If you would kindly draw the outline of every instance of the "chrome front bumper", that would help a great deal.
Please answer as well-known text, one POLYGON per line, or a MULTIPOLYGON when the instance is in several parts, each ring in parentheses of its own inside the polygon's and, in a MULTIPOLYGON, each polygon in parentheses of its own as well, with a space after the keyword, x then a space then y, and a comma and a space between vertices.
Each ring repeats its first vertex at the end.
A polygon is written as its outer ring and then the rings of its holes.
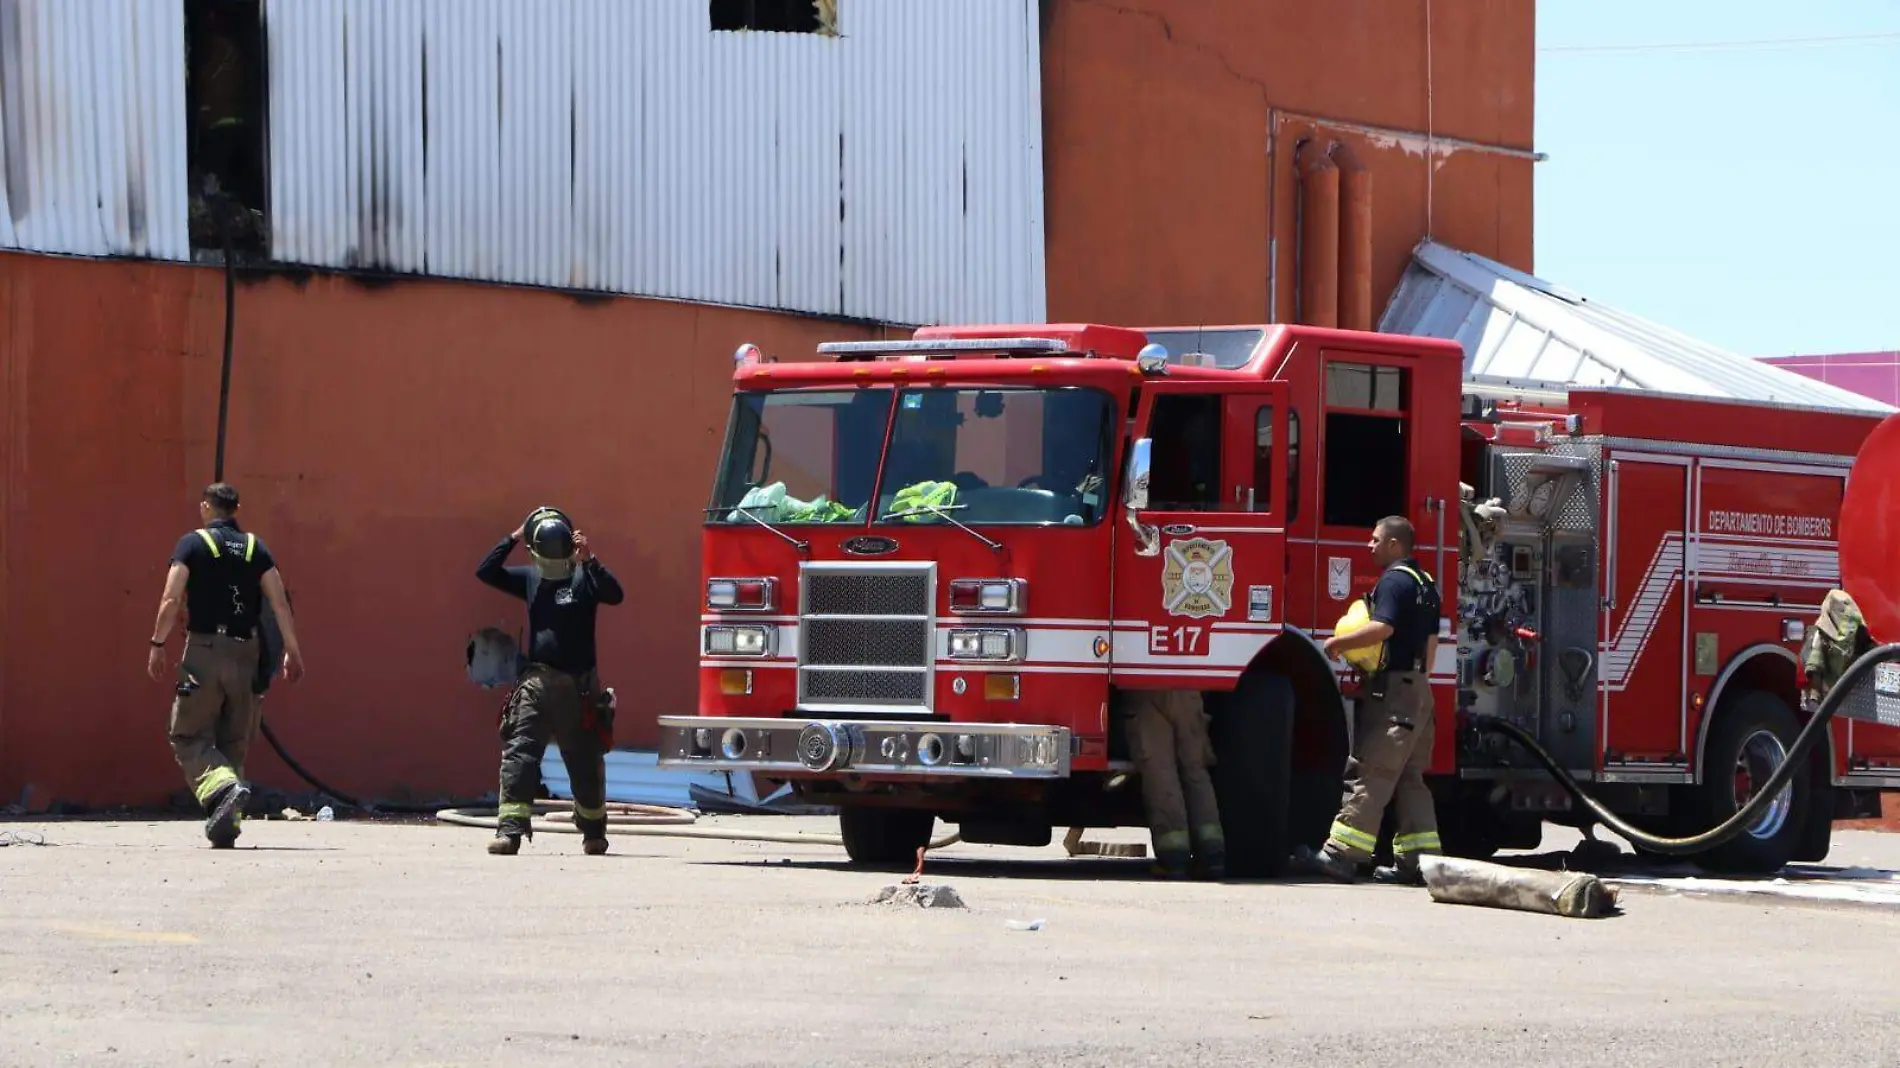
POLYGON ((1068 727, 1015 724, 967 724, 821 718, 660 717, 659 766, 675 768, 797 773, 1058 779, 1070 774, 1072 738, 1068 727))

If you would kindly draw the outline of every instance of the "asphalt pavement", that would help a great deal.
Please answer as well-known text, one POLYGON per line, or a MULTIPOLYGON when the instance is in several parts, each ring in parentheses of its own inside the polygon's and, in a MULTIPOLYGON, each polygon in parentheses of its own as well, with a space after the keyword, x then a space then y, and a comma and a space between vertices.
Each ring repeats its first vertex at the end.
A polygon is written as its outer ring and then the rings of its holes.
MULTIPOLYGON (((582 857, 575 835, 541 835, 516 858, 488 857, 483 830, 422 823, 252 821, 236 851, 209 851, 195 822, 7 821, 1 829, 0 884, 0 1065, 523 1065, 547 1063, 669 1065, 1384 1065, 1900 1065, 1900 995, 1890 955, 1900 938, 1900 906, 1697 891, 1693 885, 1625 886, 1621 915, 1594 921, 1439 904, 1418 888, 1310 883, 1171 884, 1147 879, 1143 862, 1065 859, 1059 844, 1040 850, 958 845, 931 855, 924 881, 954 886, 967 908, 923 910, 865 903, 895 876, 846 869, 836 847, 617 836, 608 856, 582 857)), ((1828 862, 1865 877, 1900 869, 1900 836, 1841 831, 1828 862)), ((698 826, 831 833, 834 820, 720 816, 698 826)), ((1135 831, 1090 836, 1138 842, 1135 831)))

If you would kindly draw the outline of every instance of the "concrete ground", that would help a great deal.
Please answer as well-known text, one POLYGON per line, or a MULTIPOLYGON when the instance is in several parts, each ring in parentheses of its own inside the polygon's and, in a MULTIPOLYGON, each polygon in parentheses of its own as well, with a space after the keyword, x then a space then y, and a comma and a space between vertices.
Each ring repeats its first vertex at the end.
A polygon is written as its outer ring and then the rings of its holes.
MULTIPOLYGON (((845 870, 837 848, 618 836, 608 857, 582 857, 577 836, 547 833, 514 859, 485 855, 487 831, 426 823, 251 822, 237 851, 210 852, 194 822, 0 822, 0 891, 0 1065, 471 1065, 586 1064, 773 1065, 1480 1065, 1900 1065, 1900 996, 1892 966, 1900 908, 1625 891, 1621 916, 1589 921, 1432 903, 1420 889, 1316 884, 1165 884, 1147 880, 1142 862, 1064 859, 1058 844, 1039 851, 958 845, 932 855, 925 881, 952 884, 969 908, 925 910, 864 904, 891 876, 845 870)), ((1900 836, 1843 831, 1828 864, 1900 870, 1900 836)), ((833 820, 724 816, 699 826, 832 833, 833 820)), ((1123 830, 1090 837, 1140 840, 1123 830)))

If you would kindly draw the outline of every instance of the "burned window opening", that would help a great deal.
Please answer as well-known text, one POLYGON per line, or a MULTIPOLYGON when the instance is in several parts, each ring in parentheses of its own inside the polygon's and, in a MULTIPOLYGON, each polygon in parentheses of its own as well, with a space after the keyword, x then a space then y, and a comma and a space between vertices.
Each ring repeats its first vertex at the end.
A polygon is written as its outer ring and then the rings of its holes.
POLYGON ((267 54, 260 0, 184 0, 186 48, 187 166, 190 185, 190 241, 193 249, 222 250, 226 228, 234 253, 263 254, 267 248, 267 54))
POLYGON ((709 10, 710 26, 713 31, 753 31, 815 34, 825 36, 838 36, 838 0, 710 0, 709 10))

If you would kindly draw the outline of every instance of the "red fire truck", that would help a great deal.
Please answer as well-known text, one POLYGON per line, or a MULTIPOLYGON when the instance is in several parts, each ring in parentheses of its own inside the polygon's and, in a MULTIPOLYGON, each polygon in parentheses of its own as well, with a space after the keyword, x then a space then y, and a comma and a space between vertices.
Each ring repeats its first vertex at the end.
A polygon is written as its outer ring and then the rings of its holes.
MULTIPOLYGON (((1054 827, 1139 826, 1145 821, 1112 695, 1125 689, 1192 688, 1205 692, 1232 874, 1276 874, 1295 845, 1321 843, 1339 802, 1357 678, 1316 645, 1377 578, 1366 540, 1380 517, 1408 516, 1446 607, 1434 680, 1439 716, 1430 775, 1447 850, 1466 857, 1538 845, 1544 821, 1585 825, 1591 819, 1523 749, 1466 723, 1473 714, 1518 724, 1617 813, 1653 833, 1690 834, 1731 814, 1778 765, 1800 727, 1798 658, 1805 627, 1838 577, 1836 522, 1845 476, 1877 416, 1602 389, 1548 393, 1466 384, 1456 342, 1282 325, 1143 329, 1049 324, 921 328, 908 340, 822 344, 815 360, 768 360, 750 344, 736 353, 735 398, 705 522, 698 715, 660 718, 663 766, 744 770, 791 781, 807 801, 839 806, 847 853, 860 864, 911 862, 941 817, 968 842, 1042 846, 1054 827)), ((1827 854, 1832 820, 1862 815, 1900 781, 1900 729, 1844 721, 1748 831, 1696 859, 1714 870, 1765 870, 1827 854)))

